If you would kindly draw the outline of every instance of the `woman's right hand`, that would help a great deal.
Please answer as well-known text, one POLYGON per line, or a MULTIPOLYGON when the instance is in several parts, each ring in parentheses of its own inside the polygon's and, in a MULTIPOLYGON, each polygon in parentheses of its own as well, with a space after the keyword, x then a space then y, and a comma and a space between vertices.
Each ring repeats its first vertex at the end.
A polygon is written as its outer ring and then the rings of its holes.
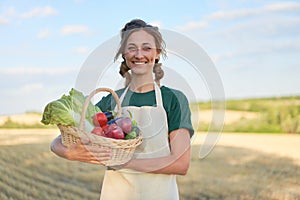
POLYGON ((51 150, 57 155, 66 159, 76 161, 84 162, 94 164, 98 164, 105 165, 105 161, 108 161, 111 157, 111 152, 109 148, 101 148, 94 146, 91 145, 89 140, 88 138, 82 139, 78 139, 76 143, 71 145, 72 146, 66 147, 64 146, 61 141, 61 136, 58 136, 58 137, 54 139, 51 145, 51 150))

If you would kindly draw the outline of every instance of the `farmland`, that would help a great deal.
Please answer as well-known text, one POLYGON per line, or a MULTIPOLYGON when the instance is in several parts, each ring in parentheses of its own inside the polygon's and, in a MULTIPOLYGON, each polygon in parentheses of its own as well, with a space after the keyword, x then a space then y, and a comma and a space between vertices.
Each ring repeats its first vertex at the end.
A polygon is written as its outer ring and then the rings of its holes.
MULTIPOLYGON (((264 134, 222 134, 218 144, 208 156, 203 159, 199 159, 199 150, 205 134, 200 132, 198 137, 193 140, 191 166, 189 172, 186 176, 178 176, 178 181, 181 199, 267 199, 289 200, 300 199, 300 158, 294 149, 299 150, 300 142, 300 135, 280 135, 276 140, 276 135, 264 134), (278 146, 278 142, 282 141, 285 137, 287 145, 278 146), (261 148, 264 140, 266 150, 261 148)), ((0 129, 0 199, 41 200, 70 199, 99 199, 100 190, 104 172, 104 167, 100 166, 64 160, 54 155, 49 148, 50 142, 58 133, 58 129, 0 129)))
MULTIPOLYGON (((213 200, 236 199, 255 200, 259 199, 270 200, 296 200, 300 198, 300 97, 286 97, 280 98, 233 100, 226 101, 225 116, 223 130, 218 139, 217 144, 207 156, 201 159, 199 157, 199 151, 204 146, 206 134, 213 134, 212 114, 216 110, 212 110, 210 102, 204 102, 191 105, 194 117, 193 122, 197 133, 192 140, 192 153, 190 169, 187 176, 177 176, 181 199, 186 200, 213 200)), ((58 157, 51 152, 49 147, 51 142, 59 133, 58 129, 54 126, 45 126, 40 123, 41 113, 26 113, 9 116, 0 116, 0 200, 7 200, 13 199, 20 200, 80 200, 85 199, 90 200, 99 198, 105 168, 101 166, 69 161, 58 157)))

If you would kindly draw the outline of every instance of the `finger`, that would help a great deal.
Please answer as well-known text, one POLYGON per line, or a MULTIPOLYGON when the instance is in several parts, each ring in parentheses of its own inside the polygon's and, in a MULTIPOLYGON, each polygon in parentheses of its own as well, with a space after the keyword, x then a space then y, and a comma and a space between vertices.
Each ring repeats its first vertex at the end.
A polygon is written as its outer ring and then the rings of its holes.
POLYGON ((74 142, 76 143, 74 143, 68 148, 71 149, 77 149, 79 145, 80 146, 81 146, 80 139, 78 139, 74 142))
POLYGON ((92 160, 88 163, 95 164, 96 164, 100 165, 98 164, 103 165, 105 166, 105 162, 103 162, 96 160, 92 160))
POLYGON ((112 157, 113 156, 109 153, 94 153, 92 154, 95 159, 102 161, 106 161, 111 159, 112 157))
POLYGON ((86 145, 90 143, 90 139, 86 137, 80 139, 81 144, 86 145))
POLYGON ((88 151, 95 153, 111 153, 111 149, 106 147, 100 147, 88 145, 86 147, 88 151))

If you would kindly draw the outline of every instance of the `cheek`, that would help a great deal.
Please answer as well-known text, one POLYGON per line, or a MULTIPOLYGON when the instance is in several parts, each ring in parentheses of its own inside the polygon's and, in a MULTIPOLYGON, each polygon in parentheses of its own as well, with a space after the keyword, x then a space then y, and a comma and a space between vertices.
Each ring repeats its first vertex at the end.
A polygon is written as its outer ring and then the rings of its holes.
POLYGON ((126 56, 123 57, 123 58, 125 61, 128 67, 129 67, 129 65, 130 57, 126 56))
POLYGON ((153 54, 148 57, 149 59, 150 64, 151 63, 155 63, 155 60, 157 56, 154 54, 153 54))
POLYGON ((154 63, 155 62, 155 58, 153 57, 149 59, 150 63, 154 63))
POLYGON ((125 62, 128 68, 131 69, 131 64, 130 66, 129 60, 128 62, 126 58, 125 62))

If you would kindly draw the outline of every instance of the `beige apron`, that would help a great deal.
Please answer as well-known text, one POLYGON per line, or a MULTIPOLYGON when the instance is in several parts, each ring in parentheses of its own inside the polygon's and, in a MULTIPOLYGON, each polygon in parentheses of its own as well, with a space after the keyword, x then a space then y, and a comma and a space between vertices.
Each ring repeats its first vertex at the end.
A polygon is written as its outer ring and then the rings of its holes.
MULTIPOLYGON (((156 174, 139 172, 134 170, 126 169, 119 170, 106 170, 102 187, 100 200, 174 200, 179 199, 177 184, 175 175, 156 174)), ((155 84, 156 107, 150 106, 145 106, 139 107, 131 106, 123 107, 122 109, 124 116, 128 115, 128 110, 132 113, 133 117, 137 122, 142 132, 144 140, 142 144, 138 146, 134 155, 135 158, 152 158, 166 156, 170 154, 168 139, 168 129, 166 113, 163 107, 161 92, 159 87, 155 84)), ((126 93, 128 89, 128 87, 121 96, 120 101, 122 102, 126 93)))

